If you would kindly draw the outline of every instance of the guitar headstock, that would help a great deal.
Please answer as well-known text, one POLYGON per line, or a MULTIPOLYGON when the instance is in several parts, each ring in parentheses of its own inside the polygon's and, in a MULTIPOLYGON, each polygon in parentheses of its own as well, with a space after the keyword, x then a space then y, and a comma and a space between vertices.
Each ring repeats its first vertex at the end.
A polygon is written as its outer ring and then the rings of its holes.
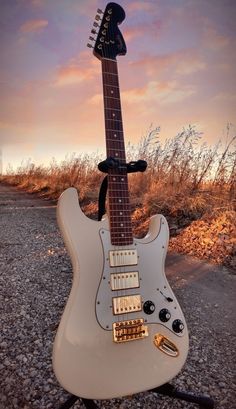
POLYGON ((125 13, 122 7, 115 3, 108 3, 104 12, 98 8, 97 12, 91 33, 96 36, 96 38, 91 36, 89 38, 90 41, 94 42, 94 46, 89 42, 88 47, 94 48, 93 54, 99 59, 105 58, 115 60, 117 55, 122 55, 126 54, 126 46, 122 35, 117 25, 123 21, 125 17, 125 13))

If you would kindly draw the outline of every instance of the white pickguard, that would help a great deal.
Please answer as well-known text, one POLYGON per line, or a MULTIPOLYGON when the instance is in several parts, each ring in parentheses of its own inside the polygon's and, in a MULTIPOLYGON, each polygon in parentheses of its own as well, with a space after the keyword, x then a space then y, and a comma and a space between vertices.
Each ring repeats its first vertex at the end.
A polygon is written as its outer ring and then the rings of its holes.
POLYGON ((174 320, 179 319, 183 320, 183 314, 167 281, 163 271, 168 241, 168 226, 165 218, 162 215, 159 220, 160 224, 156 237, 149 240, 144 241, 136 239, 132 246, 122 247, 118 249, 136 249, 138 256, 138 264, 134 266, 116 267, 111 268, 109 262, 108 255, 110 250, 118 248, 110 245, 110 234, 109 230, 101 229, 99 233, 101 238, 104 254, 104 266, 96 299, 96 313, 98 321, 102 328, 108 330, 112 330, 112 323, 119 320, 129 320, 133 318, 145 318, 145 323, 157 323, 166 327, 174 333, 174 335, 183 336, 184 332, 176 333, 172 330, 172 324, 174 320), (150 300, 155 304, 155 310, 151 315, 146 314, 142 311, 119 315, 119 317, 114 316, 112 306, 112 297, 116 297, 129 295, 140 294, 143 302, 150 300), (110 280, 110 273, 117 273, 134 272, 132 271, 139 271, 140 288, 115 291, 111 291, 110 280), (162 309, 168 309, 172 317, 166 322, 160 322, 159 313, 162 309), (167 299, 174 300, 169 303, 167 299))
POLYGON ((59 326, 53 349, 53 367, 58 380, 65 389, 78 396, 93 399, 108 399, 132 394, 153 388, 165 383, 178 374, 185 362, 188 350, 188 335, 185 320, 178 304, 167 282, 164 272, 164 263, 168 240, 168 228, 164 217, 158 215, 152 218, 148 235, 143 240, 135 240, 138 250, 139 259, 138 266, 141 279, 140 291, 143 299, 153 299, 157 308, 152 315, 148 316, 142 312, 135 313, 148 320, 147 324, 149 335, 144 339, 117 344, 113 341, 112 330, 102 328, 117 320, 106 308, 111 297, 110 290, 108 295, 105 281, 101 285, 103 274, 109 273, 104 255, 109 247, 109 231, 108 220, 96 222, 87 218, 80 209, 76 188, 69 188, 60 197, 57 210, 58 222, 71 258, 73 267, 73 283, 70 295, 59 326), (178 348, 179 353, 177 357, 168 356, 157 348, 154 344, 154 338, 157 333, 169 338, 178 348), (158 310, 167 305, 172 315, 170 323, 161 324, 158 318, 158 310), (181 336, 175 334, 171 328, 171 322, 175 317, 183 321, 185 328, 181 336), (97 307, 96 301, 99 294, 104 298, 101 313, 97 307), (173 298, 173 302, 167 302, 160 292, 173 298))

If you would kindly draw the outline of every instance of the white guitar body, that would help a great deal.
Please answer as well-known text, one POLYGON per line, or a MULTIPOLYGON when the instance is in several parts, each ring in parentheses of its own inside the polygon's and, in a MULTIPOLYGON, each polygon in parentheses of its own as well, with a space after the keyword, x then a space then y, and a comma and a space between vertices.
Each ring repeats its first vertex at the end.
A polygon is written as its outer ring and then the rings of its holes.
POLYGON ((156 387, 165 383, 177 375, 185 362, 188 350, 188 335, 185 320, 179 305, 165 277, 164 266, 169 234, 167 222, 163 216, 159 215, 152 217, 148 234, 144 239, 134 239, 133 246, 123 246, 122 250, 137 250, 137 265, 130 265, 122 267, 111 267, 108 252, 118 248, 110 244, 110 238, 108 219, 98 222, 88 219, 80 209, 76 188, 69 188, 60 197, 57 210, 58 222, 73 264, 73 283, 70 295, 57 332, 53 352, 53 367, 58 380, 65 389, 80 397, 94 399, 106 399, 129 395, 156 387), (116 322, 143 318, 148 331, 144 338, 125 342, 114 342, 112 324, 116 322), (142 305, 139 311, 115 315, 112 305, 112 298, 135 294, 141 295, 142 305), (139 276, 139 288, 115 291, 110 288, 111 273, 136 272, 139 276), (148 314, 143 311, 143 303, 151 299, 156 310, 148 314), (167 340, 160 349, 154 341, 157 333, 167 340), (159 312, 166 308, 169 312, 167 323, 159 319, 159 312), (181 332, 175 332, 172 327, 175 320, 182 320, 181 332))

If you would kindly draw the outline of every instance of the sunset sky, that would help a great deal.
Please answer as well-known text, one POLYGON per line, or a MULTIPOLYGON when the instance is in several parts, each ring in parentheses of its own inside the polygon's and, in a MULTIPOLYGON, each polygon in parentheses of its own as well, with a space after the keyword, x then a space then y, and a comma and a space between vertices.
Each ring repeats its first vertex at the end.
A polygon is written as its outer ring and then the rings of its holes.
MULTIPOLYGON (((1 49, 0 81, 1 87, 0 126, 0 147, 3 153, 4 168, 10 162, 14 167, 28 158, 37 163, 48 163, 53 156, 59 161, 72 152, 92 152, 104 150, 105 145, 100 62, 86 46, 97 8, 105 9, 107 2, 100 0, 0 0, 1 31, 0 35, 1 49)), ((203 139, 212 144, 225 135, 226 124, 230 122, 236 125, 236 83, 235 79, 236 55, 236 0, 160 0, 144 1, 118 0, 119 4, 125 9, 126 18, 120 27, 127 45, 128 53, 118 58, 125 140, 135 143, 144 135, 151 124, 161 127, 161 140, 173 136, 189 124, 195 124, 198 130, 203 132, 203 139)))

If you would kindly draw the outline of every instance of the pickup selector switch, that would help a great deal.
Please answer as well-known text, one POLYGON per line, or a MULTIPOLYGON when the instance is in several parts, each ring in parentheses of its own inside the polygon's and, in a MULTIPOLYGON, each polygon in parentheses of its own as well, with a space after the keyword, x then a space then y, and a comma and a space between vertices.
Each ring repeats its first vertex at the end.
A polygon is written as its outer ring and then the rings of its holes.
POLYGON ((183 331, 184 327, 184 325, 182 321, 178 319, 174 320, 172 324, 172 329, 173 327, 174 332, 179 333, 183 331))
POLYGON ((151 301, 150 300, 146 301, 143 305, 143 310, 146 314, 150 315, 151 314, 155 311, 155 304, 151 301))
POLYGON ((165 309, 161 309, 159 313, 159 319, 163 322, 167 322, 171 317, 170 311, 168 309, 164 308, 165 309))

